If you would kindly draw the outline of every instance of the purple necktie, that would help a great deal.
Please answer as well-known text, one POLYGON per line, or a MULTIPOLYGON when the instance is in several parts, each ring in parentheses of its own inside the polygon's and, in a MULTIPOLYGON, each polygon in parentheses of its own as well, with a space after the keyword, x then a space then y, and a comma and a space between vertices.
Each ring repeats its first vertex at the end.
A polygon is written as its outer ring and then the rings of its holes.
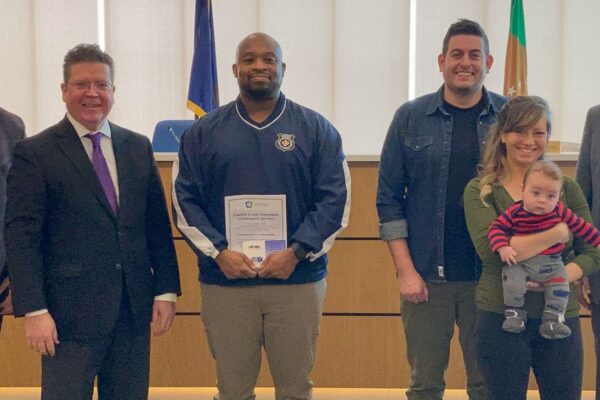
POLYGON ((117 202, 117 198, 115 190, 108 167, 108 166, 101 149, 101 145, 102 133, 90 133, 85 135, 87 137, 91 140, 93 146, 92 157, 92 165, 95 171, 110 205, 115 215, 116 215, 118 206, 117 202))

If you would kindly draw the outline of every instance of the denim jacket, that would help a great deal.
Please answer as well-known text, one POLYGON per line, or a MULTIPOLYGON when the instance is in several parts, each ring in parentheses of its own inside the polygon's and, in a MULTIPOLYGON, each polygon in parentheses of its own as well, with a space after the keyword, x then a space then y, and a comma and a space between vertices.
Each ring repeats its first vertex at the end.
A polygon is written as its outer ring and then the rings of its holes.
MULTIPOLYGON (((443 85, 438 91, 418 98, 402 105, 396 112, 387 134, 381 155, 377 197, 377 207, 380 223, 380 237, 385 241, 407 238, 409 248, 416 270, 425 278, 435 274, 439 267, 444 265, 444 229, 446 202, 446 193, 449 171, 453 122, 452 116, 444 110, 443 85)), ((479 117, 477 128, 481 155, 486 141, 489 128, 496 120, 496 115, 507 100, 504 96, 489 92, 483 87, 484 107, 479 117)))

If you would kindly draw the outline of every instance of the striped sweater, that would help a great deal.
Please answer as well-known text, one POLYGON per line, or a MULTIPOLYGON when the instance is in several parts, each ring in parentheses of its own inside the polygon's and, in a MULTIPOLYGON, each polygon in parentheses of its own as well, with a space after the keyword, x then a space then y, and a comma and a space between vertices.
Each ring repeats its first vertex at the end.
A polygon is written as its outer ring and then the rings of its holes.
MULTIPOLYGON (((535 215, 525 210, 522 201, 517 201, 512 206, 507 209, 489 226, 488 237, 493 250, 496 251, 505 246, 509 246, 510 237, 515 236, 523 236, 545 231, 551 228, 561 222, 565 222, 573 234, 584 240, 593 246, 598 246, 600 243, 600 232, 593 226, 578 216, 561 202, 559 202, 554 210, 549 213, 542 215, 535 215)), ((557 243, 540 253, 546 255, 560 254, 565 246, 563 243, 557 243)))

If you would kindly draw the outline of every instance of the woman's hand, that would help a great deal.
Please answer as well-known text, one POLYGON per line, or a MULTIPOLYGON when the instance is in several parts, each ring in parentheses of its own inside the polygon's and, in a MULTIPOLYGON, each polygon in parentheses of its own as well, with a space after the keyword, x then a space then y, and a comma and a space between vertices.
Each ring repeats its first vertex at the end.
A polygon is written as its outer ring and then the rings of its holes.
POLYGON ((528 291, 538 292, 542 292, 545 291, 545 287, 544 287, 543 283, 529 280, 528 282, 527 280, 526 286, 528 291))
POLYGON ((557 224, 552 228, 550 228, 556 230, 556 232, 559 244, 560 243, 566 243, 569 241, 571 232, 569 228, 565 222, 561 222, 557 224))
POLYGON ((578 265, 573 262, 569 262, 565 267, 567 274, 567 278, 569 283, 575 282, 583 277, 583 273, 582 269, 578 265))
POLYGON ((576 290, 577 290, 578 300, 581 305, 588 310, 591 310, 591 304, 590 297, 591 289, 590 291, 589 281, 587 277, 583 277, 583 278, 575 282, 576 290))
POLYGON ((521 236, 513 236, 510 240, 510 246, 518 253, 517 261, 522 261, 530 258, 538 254, 557 243, 564 243, 568 241, 570 237, 570 231, 566 223, 562 222, 557 224, 553 227, 545 231, 533 234, 521 236))

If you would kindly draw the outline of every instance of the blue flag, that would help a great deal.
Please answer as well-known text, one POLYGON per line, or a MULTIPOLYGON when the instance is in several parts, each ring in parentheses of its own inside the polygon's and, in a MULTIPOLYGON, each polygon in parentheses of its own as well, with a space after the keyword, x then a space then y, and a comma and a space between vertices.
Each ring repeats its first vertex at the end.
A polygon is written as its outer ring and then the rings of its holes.
POLYGON ((212 7, 211 0, 196 0, 194 44, 194 50, 187 103, 187 107, 199 117, 219 107, 217 74, 212 7))

